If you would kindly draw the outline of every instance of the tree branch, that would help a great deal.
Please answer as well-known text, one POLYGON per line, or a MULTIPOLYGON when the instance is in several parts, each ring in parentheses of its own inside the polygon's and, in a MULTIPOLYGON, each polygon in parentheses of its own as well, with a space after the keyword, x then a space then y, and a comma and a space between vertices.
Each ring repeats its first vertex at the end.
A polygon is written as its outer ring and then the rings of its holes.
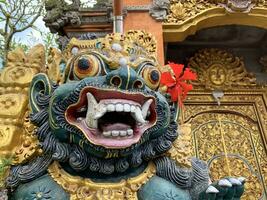
POLYGON ((14 31, 16 33, 17 32, 21 32, 33 26, 34 23, 40 16, 43 8, 43 4, 39 9, 35 16, 31 21, 32 22, 27 23, 29 24, 23 27, 24 28, 16 29, 15 27, 14 31))

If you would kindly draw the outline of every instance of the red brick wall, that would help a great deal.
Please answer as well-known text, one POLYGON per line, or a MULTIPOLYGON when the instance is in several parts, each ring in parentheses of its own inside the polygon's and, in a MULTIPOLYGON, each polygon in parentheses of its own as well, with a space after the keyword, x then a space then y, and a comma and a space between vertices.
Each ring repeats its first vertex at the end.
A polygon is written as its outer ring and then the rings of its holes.
MULTIPOLYGON (((124 29, 125 31, 130 30, 144 30, 150 33, 155 37, 157 41, 158 55, 158 59, 161 65, 162 64, 164 63, 164 53, 163 36, 162 23, 157 21, 151 17, 147 11, 145 12, 138 12, 134 11, 136 12, 128 12, 128 13, 124 21, 124 29)), ((147 5, 152 3, 152 0, 123 0, 124 6, 131 5, 147 5)))

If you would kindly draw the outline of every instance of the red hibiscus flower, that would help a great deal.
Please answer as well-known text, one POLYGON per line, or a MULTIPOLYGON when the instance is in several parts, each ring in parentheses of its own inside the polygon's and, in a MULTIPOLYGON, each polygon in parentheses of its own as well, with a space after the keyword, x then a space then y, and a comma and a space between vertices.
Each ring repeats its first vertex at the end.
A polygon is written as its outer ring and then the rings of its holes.
POLYGON ((176 64, 171 62, 169 64, 170 68, 171 66, 172 72, 163 72, 161 76, 161 80, 160 83, 166 86, 167 86, 167 91, 171 96, 171 100, 174 102, 178 102, 179 106, 182 107, 183 103, 183 102, 186 98, 188 92, 192 90, 193 88, 192 84, 188 84, 187 81, 190 80, 195 80, 197 79, 197 75, 188 68, 187 67, 184 71, 184 65, 180 64, 176 64))

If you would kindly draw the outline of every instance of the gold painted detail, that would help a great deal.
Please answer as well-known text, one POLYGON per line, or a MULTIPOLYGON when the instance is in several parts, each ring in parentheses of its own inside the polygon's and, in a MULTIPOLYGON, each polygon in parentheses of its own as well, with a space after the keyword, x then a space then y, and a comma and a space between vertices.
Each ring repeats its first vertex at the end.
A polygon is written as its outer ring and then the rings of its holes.
POLYGON ((266 7, 267 4, 266 1, 258 0, 254 1, 248 0, 190 0, 186 1, 176 0, 171 0, 170 12, 166 18, 165 23, 175 23, 179 24, 184 22, 195 17, 204 13, 209 10, 211 10, 217 8, 223 8, 226 12, 233 13, 247 13, 251 11, 251 9, 258 7, 266 7))
POLYGON ((192 82, 196 89, 200 88, 207 89, 219 89, 224 91, 227 90, 232 90, 237 87, 240 89, 243 88, 250 88, 256 86, 256 78, 252 74, 247 72, 245 68, 244 63, 241 58, 235 56, 223 50, 217 49, 203 49, 194 55, 194 57, 190 58, 189 65, 192 69, 196 71, 198 75, 198 79, 196 82, 192 82))
POLYGON ((50 79, 56 83, 58 83, 62 82, 62 74, 60 70, 60 65, 65 62, 65 59, 61 52, 58 49, 54 48, 50 48, 47 59, 47 74, 50 79))
POLYGON ((182 41, 188 36, 193 34, 197 31, 201 29, 210 27, 228 25, 236 24, 241 25, 254 26, 262 28, 266 28, 267 10, 267 1, 265 0, 197 0, 170 0, 169 12, 163 24, 163 34, 165 42, 175 42, 182 41))
POLYGON ((245 185, 245 194, 242 199, 256 200, 266 193, 267 185, 267 154, 266 150, 267 120, 266 95, 264 90, 257 90, 259 91, 226 92, 219 106, 215 104, 211 94, 203 91, 196 91, 191 93, 185 103, 184 116, 184 122, 192 124, 192 140, 191 142, 194 147, 195 156, 209 162, 212 180, 217 180, 229 175, 234 176, 241 176, 246 177, 247 181, 245 185), (222 133, 223 131, 224 142, 222 140, 222 133))
MULTIPOLYGON (((117 69, 120 65, 120 59, 123 58, 128 65, 134 68, 136 68, 138 65, 146 60, 152 60, 153 62, 157 62, 156 59, 157 54, 156 41, 154 37, 150 34, 143 31, 129 31, 124 34, 126 35, 116 34, 108 34, 105 38, 101 38, 93 40, 80 40, 73 38, 69 43, 66 48, 64 52, 65 57, 69 59, 73 56, 73 51, 82 52, 97 52, 102 59, 107 63, 111 69, 117 69), (114 44, 119 45, 121 49, 117 50, 111 46, 114 44), (134 54, 136 58, 131 57, 134 54)), ((68 70, 65 72, 68 73, 68 70)))
POLYGON ((45 48, 41 45, 37 45, 30 50, 26 55, 23 50, 19 48, 8 53, 6 65, 1 72, 0 77, 0 155, 4 158, 8 157, 12 154, 12 164, 17 164, 25 162, 33 157, 39 152, 37 138, 33 135, 35 127, 29 122, 28 113, 28 87, 34 75, 40 72, 45 72, 46 69, 45 64, 45 48))
POLYGON ((53 162, 48 169, 48 171, 52 178, 70 194, 70 199, 73 200, 125 200, 123 199, 132 200, 138 200, 137 195, 138 190, 146 183, 148 182, 151 177, 155 175, 155 167, 153 163, 149 163, 148 167, 141 174, 136 177, 125 179, 117 183, 100 183, 94 182, 90 179, 77 176, 73 176, 64 171, 57 162, 53 162))
POLYGON ((183 124, 179 126, 179 134, 178 138, 174 141, 172 148, 167 152, 167 156, 168 156, 174 160, 176 161, 177 165, 181 166, 182 167, 191 168, 191 159, 193 155, 193 147, 191 141, 192 141, 191 128, 191 124, 187 123, 189 124, 183 124))

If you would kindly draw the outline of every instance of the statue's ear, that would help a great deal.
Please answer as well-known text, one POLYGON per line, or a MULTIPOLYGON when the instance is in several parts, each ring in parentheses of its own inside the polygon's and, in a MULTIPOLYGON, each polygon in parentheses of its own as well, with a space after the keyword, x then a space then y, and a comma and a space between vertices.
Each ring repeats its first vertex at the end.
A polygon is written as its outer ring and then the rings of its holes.
POLYGON ((35 75, 34 78, 32 80, 30 87, 30 99, 29 97, 30 106, 32 113, 34 113, 38 112, 42 109, 48 106, 47 98, 53 91, 53 84, 50 80, 46 74, 42 73, 35 75))

